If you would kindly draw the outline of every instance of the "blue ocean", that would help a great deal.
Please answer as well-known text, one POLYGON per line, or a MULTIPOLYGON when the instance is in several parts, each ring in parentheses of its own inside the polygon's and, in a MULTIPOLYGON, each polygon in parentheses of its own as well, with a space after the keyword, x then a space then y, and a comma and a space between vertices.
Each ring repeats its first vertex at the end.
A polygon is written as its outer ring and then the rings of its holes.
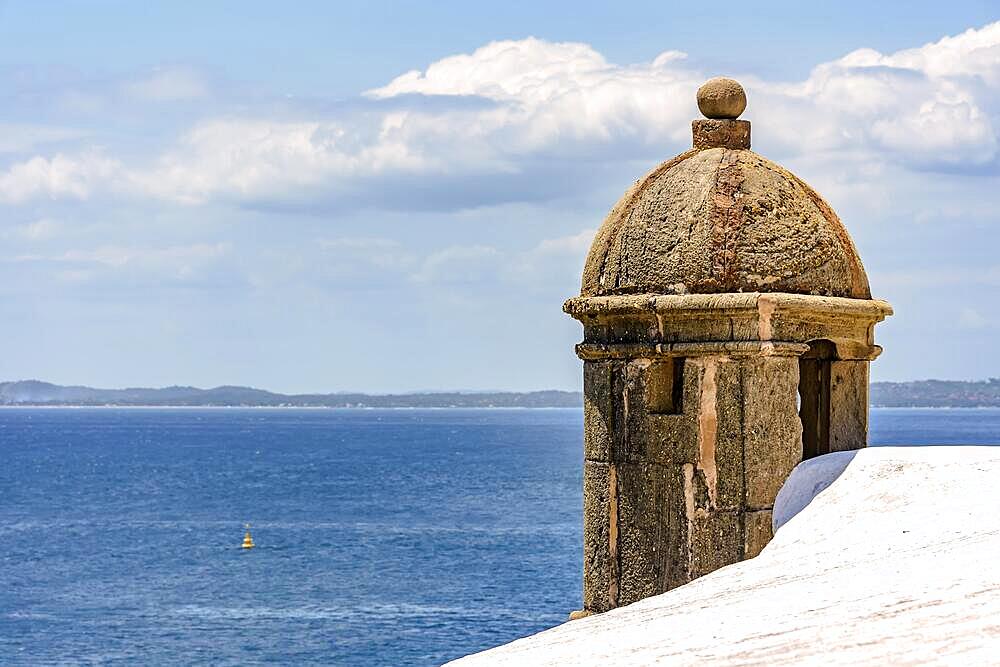
MULTIPOLYGON (((0 409, 0 665, 145 664, 433 665, 558 624, 580 605, 582 410, 60 409, 0 409), (241 550, 245 522, 251 524, 256 549, 241 550)), ((873 409, 871 435, 874 444, 991 444, 1000 440, 1000 410, 915 410, 873 409)))

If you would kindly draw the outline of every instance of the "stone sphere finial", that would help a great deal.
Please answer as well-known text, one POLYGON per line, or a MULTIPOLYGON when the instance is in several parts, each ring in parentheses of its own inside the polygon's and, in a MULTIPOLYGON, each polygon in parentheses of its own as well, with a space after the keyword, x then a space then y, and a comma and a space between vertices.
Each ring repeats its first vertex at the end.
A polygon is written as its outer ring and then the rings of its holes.
POLYGON ((711 119, 737 119, 746 108, 747 100, 743 87, 736 81, 730 78, 722 77, 715 77, 706 82, 697 90, 697 102, 700 110, 705 117, 711 119))

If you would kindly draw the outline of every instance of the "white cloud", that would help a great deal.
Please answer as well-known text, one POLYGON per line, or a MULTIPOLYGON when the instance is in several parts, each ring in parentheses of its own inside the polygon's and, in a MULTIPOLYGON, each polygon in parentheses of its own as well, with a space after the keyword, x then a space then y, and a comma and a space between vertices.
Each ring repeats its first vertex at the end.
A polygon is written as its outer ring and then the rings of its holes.
MULTIPOLYGON (((38 156, 0 172, 0 201, 19 203, 34 197, 85 198, 100 185, 189 204, 214 201, 294 207, 458 208, 554 198, 601 182, 603 165, 633 161, 652 162, 689 146, 689 122, 696 114, 693 92, 706 76, 678 51, 667 51, 648 63, 621 65, 610 63, 590 45, 529 39, 492 42, 470 53, 449 56, 367 92, 368 104, 326 114, 301 110, 297 118, 263 118, 246 115, 203 118, 153 161, 131 160, 123 172, 113 158, 38 156)), ((930 44, 887 54, 864 48, 815 67, 803 82, 777 82, 744 77, 750 100, 748 114, 762 152, 782 161, 821 158, 870 172, 885 164, 916 170, 994 169, 997 162, 997 111, 1000 106, 1000 22, 930 44)), ((175 67, 127 85, 132 94, 154 100, 195 99, 209 94, 203 76, 175 67)))
POLYGON ((523 289, 555 294, 560 298, 570 295, 578 288, 579 279, 585 259, 597 230, 593 228, 587 228, 575 234, 554 238, 541 240, 533 247, 518 253, 506 265, 504 280, 523 289))
POLYGON ((148 248, 108 245, 92 250, 71 250, 58 257, 59 261, 76 262, 89 262, 112 266, 122 266, 130 264, 156 265, 167 264, 179 265, 214 259, 227 253, 231 246, 227 243, 218 243, 212 244, 201 243, 188 245, 170 246, 162 248, 148 248))
POLYGON ((545 239, 539 242, 534 251, 536 255, 567 255, 582 260, 590 248, 597 230, 596 228, 587 228, 576 234, 552 239, 545 239))
POLYGON ((159 247, 106 244, 92 249, 73 249, 53 254, 28 254, 15 256, 12 260, 17 263, 51 265, 57 267, 53 274, 58 278, 67 282, 82 282, 102 276, 126 272, 132 275, 141 274, 156 276, 158 280, 172 280, 187 281, 194 278, 231 251, 231 243, 199 243, 159 247))
POLYGON ((206 97, 209 93, 208 83, 200 72, 193 69, 173 67, 171 68, 160 68, 145 77, 128 82, 123 86, 125 93, 138 99, 154 102, 164 102, 185 101, 206 97))
POLYGON ((953 37, 946 37, 938 42, 886 55, 870 49, 859 49, 837 60, 814 68, 807 80, 795 85, 763 84, 767 115, 761 116, 762 124, 778 137, 796 113, 806 135, 796 138, 807 145, 845 150, 861 147, 870 149, 876 158, 885 157, 919 166, 991 162, 996 156, 997 145, 994 124, 997 119, 988 113, 1000 98, 1000 22, 953 37), (965 57, 977 64, 975 71, 961 64, 965 57))
POLYGON ((871 50, 869 54, 875 64, 885 65, 921 71, 934 78, 965 76, 981 77, 992 85, 1000 85, 1000 69, 997 64, 1000 59, 1000 21, 977 29, 971 28, 956 36, 947 36, 937 41, 918 48, 906 49, 884 57, 871 50))
POLYGON ((50 219, 40 219, 16 228, 15 233, 22 238, 31 241, 41 241, 48 240, 54 237, 62 225, 50 219))
POLYGON ((596 230, 586 229, 578 233, 562 237, 542 240, 532 247, 521 250, 504 250, 486 245, 450 246, 430 253, 423 257, 409 277, 410 281, 418 284, 447 286, 490 283, 508 286, 514 290, 554 291, 561 295, 570 294, 575 288, 584 259, 596 230))
MULTIPOLYGON (((324 199, 330 201, 358 199, 367 205, 420 206, 421 197, 401 196, 402 202, 392 202, 393 189, 423 190, 427 184, 467 199, 470 189, 461 186, 474 178, 482 181, 475 191, 503 190, 500 200, 528 199, 546 188, 538 160, 584 156, 594 159, 623 141, 647 146, 685 138, 693 104, 690 94, 698 79, 689 71, 676 68, 682 54, 668 53, 649 64, 624 68, 608 64, 588 45, 527 40, 491 44, 470 55, 446 59, 428 69, 427 75, 403 75, 383 89, 369 92, 370 97, 385 100, 404 93, 469 95, 492 102, 487 105, 444 104, 424 109, 419 103, 382 105, 371 111, 334 120, 286 121, 233 118, 206 120, 191 130, 150 169, 135 171, 133 181, 140 189, 154 195, 194 204, 215 198, 255 201, 324 199), (504 182, 491 184, 493 176, 504 182)), ((477 204, 466 200, 457 206, 477 204)))
POLYGON ((408 93, 431 95, 477 95, 493 99, 545 101, 569 88, 577 87, 576 81, 582 76, 603 75, 614 70, 599 53, 583 43, 553 43, 533 38, 517 41, 499 41, 490 43, 469 54, 450 56, 430 65, 425 72, 414 70, 401 75, 385 86, 366 92, 369 97, 385 98, 408 93))
MULTIPOLYGON (((164 155, 152 169, 134 172, 132 183, 150 194, 193 204, 201 203, 214 196, 247 200, 265 200, 270 198, 304 194, 322 189, 321 195, 341 193, 345 189, 338 181, 372 176, 387 171, 413 170, 420 171, 427 168, 433 159, 415 154, 406 143, 395 140, 388 128, 367 140, 357 134, 360 127, 348 127, 326 122, 284 122, 238 119, 220 119, 202 123, 186 134, 177 147, 164 155)), ((392 119, 387 117, 383 125, 389 126, 392 119)))
POLYGON ((418 261, 414 253, 394 239, 371 237, 338 237, 318 240, 317 245, 320 250, 323 264, 322 273, 329 279, 338 280, 343 284, 350 284, 360 286, 384 285, 387 280, 397 284, 405 279, 406 274, 413 270, 418 261))
MULTIPOLYGON (((578 165, 578 160, 625 159, 653 155, 668 157, 668 144, 682 149, 689 140, 689 121, 695 114, 693 91, 705 76, 676 51, 668 51, 649 63, 624 66, 609 63, 588 44, 551 42, 532 38, 490 43, 473 52, 444 58, 421 71, 411 71, 365 94, 376 101, 396 100, 391 109, 333 122, 279 124, 237 120, 212 121, 185 137, 185 149, 169 157, 151 179, 165 193, 196 202, 216 195, 243 197, 290 192, 302 197, 303 187, 349 197, 353 191, 380 187, 374 179, 409 178, 424 182, 457 183, 498 175, 523 179, 522 196, 547 178, 578 165), (489 102, 486 106, 448 105, 420 106, 418 98, 475 98, 489 102)), ((886 55, 863 49, 815 68, 807 80, 794 84, 749 80, 751 117, 780 157, 791 157, 816 151, 849 153, 860 164, 891 161, 924 169, 993 163, 997 149, 992 102, 1000 99, 1000 23, 921 47, 886 55)), ((516 199, 519 189, 514 186, 506 196, 516 199)))
POLYGON ((997 142, 990 120, 978 107, 965 101, 948 102, 939 100, 923 102, 917 110, 898 118, 884 119, 873 122, 872 136, 882 147, 906 156, 920 163, 980 164, 992 161, 996 154, 997 142))
POLYGON ((87 199, 95 188, 108 188, 119 171, 120 163, 95 152, 70 157, 59 153, 50 158, 37 156, 25 161, 14 164, 5 170, 0 170, 0 203, 17 204, 33 198, 52 198, 87 199))
POLYGON ((475 96, 494 101, 500 106, 477 114, 486 124, 482 129, 502 130, 510 148, 519 151, 546 150, 564 142, 604 142, 633 137, 650 142, 687 137, 687 124, 694 109, 693 91, 701 81, 701 74, 684 65, 685 54, 671 50, 644 64, 624 66, 610 64, 589 45, 578 43, 553 43, 533 38, 523 40, 492 42, 470 54, 448 57, 429 66, 425 72, 410 71, 382 87, 366 92, 370 98, 385 99, 407 94, 475 96))
POLYGON ((988 327, 990 324, 989 320, 985 317, 977 310, 972 308, 966 307, 960 311, 958 319, 958 326, 965 329, 982 329, 988 327))
POLYGON ((426 257, 418 271, 413 274, 411 278, 414 282, 426 284, 431 283, 448 285, 491 282, 497 277, 503 255, 497 248, 482 245, 472 246, 452 246, 433 253, 426 257))

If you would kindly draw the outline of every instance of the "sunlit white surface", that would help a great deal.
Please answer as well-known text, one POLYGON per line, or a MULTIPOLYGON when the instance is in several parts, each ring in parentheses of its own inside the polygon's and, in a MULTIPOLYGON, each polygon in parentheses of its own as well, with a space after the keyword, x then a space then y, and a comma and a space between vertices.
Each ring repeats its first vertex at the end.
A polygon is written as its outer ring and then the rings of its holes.
POLYGON ((797 468, 780 494, 775 513, 778 530, 772 542, 757 558, 721 569, 673 591, 604 614, 582 619, 452 663, 461 667, 489 665, 646 665, 655 664, 766 665, 837 664, 996 664, 1000 659, 1000 485, 1000 447, 882 447, 814 459, 797 468))

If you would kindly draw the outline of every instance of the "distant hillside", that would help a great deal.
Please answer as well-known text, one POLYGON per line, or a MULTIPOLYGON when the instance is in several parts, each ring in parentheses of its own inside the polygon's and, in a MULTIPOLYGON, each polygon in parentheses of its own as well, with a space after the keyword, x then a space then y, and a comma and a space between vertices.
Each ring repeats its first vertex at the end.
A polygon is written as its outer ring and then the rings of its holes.
POLYGON ((1000 407, 1000 378, 992 378, 985 381, 957 381, 929 380, 906 382, 878 382, 871 385, 870 398, 872 406, 885 407, 1000 407))
POLYGON ((227 386, 205 389, 183 386, 155 388, 99 389, 80 386, 62 386, 34 380, 0 383, 0 405, 83 406, 190 406, 357 407, 395 407, 405 408, 456 407, 473 408, 496 407, 578 407, 582 405, 582 395, 578 392, 555 391, 517 392, 479 392, 422 393, 387 395, 374 395, 354 393, 285 395, 247 387, 227 386))
MULTIPOLYGON (((83 406, 214 406, 331 407, 440 408, 451 407, 474 408, 499 407, 581 407, 583 401, 581 393, 554 390, 530 392, 458 392, 376 395, 353 393, 285 395, 247 387, 227 386, 205 389, 183 386, 160 388, 97 389, 83 386, 62 386, 33 380, 0 383, 0 405, 83 406)), ((952 381, 930 380, 907 382, 876 382, 871 385, 871 404, 875 407, 1000 407, 1000 377, 984 381, 952 381)))

